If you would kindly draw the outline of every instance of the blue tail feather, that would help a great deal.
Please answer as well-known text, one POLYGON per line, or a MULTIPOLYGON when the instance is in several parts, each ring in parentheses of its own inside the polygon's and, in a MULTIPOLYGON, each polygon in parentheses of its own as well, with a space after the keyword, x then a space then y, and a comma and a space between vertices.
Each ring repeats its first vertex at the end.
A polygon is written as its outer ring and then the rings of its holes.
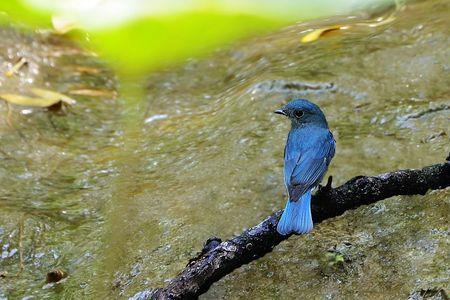
POLYGON ((284 211, 279 221, 277 226, 277 230, 281 235, 285 235, 289 234, 293 232, 298 234, 302 234, 307 233, 312 230, 313 226, 310 204, 311 198, 311 191, 307 191, 298 201, 295 202, 288 200, 284 211))

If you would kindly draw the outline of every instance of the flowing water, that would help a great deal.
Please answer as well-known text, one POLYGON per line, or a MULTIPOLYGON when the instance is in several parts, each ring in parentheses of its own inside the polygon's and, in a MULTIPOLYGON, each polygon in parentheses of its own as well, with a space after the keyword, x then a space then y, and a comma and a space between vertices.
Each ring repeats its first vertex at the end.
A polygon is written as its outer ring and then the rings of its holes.
MULTIPOLYGON (((282 179, 283 146, 289 126, 288 121, 272 112, 294 97, 308 98, 323 107, 337 141, 337 153, 328 172, 338 185, 357 175, 372 175, 400 168, 417 168, 443 161, 449 152, 450 118, 450 1, 427 1, 408 4, 380 15, 370 15, 365 18, 341 17, 293 25, 278 32, 218 50, 206 58, 189 60, 181 66, 160 71, 147 78, 144 93, 140 81, 125 80, 120 88, 114 75, 99 58, 64 39, 44 33, 28 33, 10 26, 0 29, 0 71, 2 75, 22 56, 29 62, 12 77, 0 76, 1 92, 25 93, 33 86, 59 91, 76 99, 78 104, 58 112, 0 105, 0 179, 0 299, 19 299, 29 295, 32 299, 127 298, 142 290, 159 286, 178 273, 211 235, 228 238, 255 224, 285 205, 285 194, 282 179), (339 25, 347 29, 334 31, 306 45, 300 42, 308 29, 339 25), (46 271, 58 268, 66 270, 70 276, 59 284, 45 285, 46 271)), ((450 193, 449 189, 431 192, 425 196, 395 197, 350 212, 316 226, 312 234, 290 238, 265 257, 237 270, 212 286, 202 299, 261 299, 288 298, 323 299, 374 298, 395 299, 442 293, 450 289, 449 236, 450 193)))

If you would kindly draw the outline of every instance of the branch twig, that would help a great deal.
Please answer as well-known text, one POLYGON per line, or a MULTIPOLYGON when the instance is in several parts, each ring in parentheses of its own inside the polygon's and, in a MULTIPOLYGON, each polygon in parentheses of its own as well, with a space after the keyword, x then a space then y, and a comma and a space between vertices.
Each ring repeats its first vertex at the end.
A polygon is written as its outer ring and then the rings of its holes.
MULTIPOLYGON (((148 290, 135 295, 132 299, 194 299, 206 291, 212 284, 241 266, 257 259, 272 251, 275 246, 289 237, 278 234, 276 230, 276 226, 282 211, 277 211, 258 225, 245 231, 240 235, 223 242, 216 237, 208 239, 203 249, 196 257, 191 259, 183 271, 174 278, 164 287, 152 291, 148 290)), ((349 210, 397 195, 424 195, 428 190, 441 189, 450 186, 450 161, 440 164, 432 165, 419 170, 401 170, 383 174, 374 177, 364 176, 355 177, 344 184, 336 188, 331 187, 332 178, 330 177, 325 187, 320 187, 317 193, 312 200, 312 213, 314 222, 318 223, 326 219, 338 216, 349 210)))

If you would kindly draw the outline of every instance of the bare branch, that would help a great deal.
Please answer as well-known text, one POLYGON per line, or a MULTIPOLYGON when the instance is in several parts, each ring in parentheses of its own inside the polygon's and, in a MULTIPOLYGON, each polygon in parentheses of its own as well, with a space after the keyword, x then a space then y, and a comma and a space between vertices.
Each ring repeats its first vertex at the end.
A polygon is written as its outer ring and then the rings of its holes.
MULTIPOLYGON (((206 291, 212 284, 241 266, 257 259, 272 251, 275 246, 289 237, 278 234, 276 230, 277 222, 283 211, 278 211, 259 224, 245 231, 240 235, 229 240, 223 241, 216 237, 208 239, 203 249, 196 257, 191 259, 183 271, 174 278, 164 287, 152 291, 148 290, 135 295, 132 299, 194 299, 206 291)), ((318 223, 326 219, 338 216, 349 210, 397 195, 423 195, 429 190, 442 189, 450 186, 450 162, 433 165, 419 170, 401 170, 383 174, 374 177, 364 176, 355 177, 337 188, 331 188, 331 176, 326 186, 320 188, 312 200, 312 213, 314 222, 318 223)))

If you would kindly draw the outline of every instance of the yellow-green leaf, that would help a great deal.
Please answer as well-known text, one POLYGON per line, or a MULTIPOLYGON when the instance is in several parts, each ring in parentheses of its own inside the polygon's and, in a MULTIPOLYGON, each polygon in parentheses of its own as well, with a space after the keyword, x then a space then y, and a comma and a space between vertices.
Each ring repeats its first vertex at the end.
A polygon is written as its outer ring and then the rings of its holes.
POLYGON ((7 93, 3 94, 0 94, 0 98, 12 104, 19 105, 19 106, 40 107, 48 107, 53 105, 60 101, 60 100, 51 99, 37 98, 22 95, 7 93))
POLYGON ((44 89, 36 88, 32 88, 30 91, 37 96, 41 97, 50 101, 55 101, 55 103, 59 101, 61 101, 70 105, 72 105, 77 104, 75 100, 63 94, 53 91, 44 89))
POLYGON ((49 107, 60 102, 63 102, 69 105, 73 105, 77 102, 75 100, 63 94, 56 92, 48 90, 37 88, 33 88, 29 91, 39 97, 33 97, 11 93, 6 93, 0 94, 0 98, 12 104, 21 106, 38 107, 49 107))
POLYGON ((348 26, 334 25, 336 26, 332 26, 313 30, 313 31, 306 34, 301 40, 302 43, 307 43, 315 41, 321 37, 329 33, 340 30, 347 29, 350 27, 348 26))

